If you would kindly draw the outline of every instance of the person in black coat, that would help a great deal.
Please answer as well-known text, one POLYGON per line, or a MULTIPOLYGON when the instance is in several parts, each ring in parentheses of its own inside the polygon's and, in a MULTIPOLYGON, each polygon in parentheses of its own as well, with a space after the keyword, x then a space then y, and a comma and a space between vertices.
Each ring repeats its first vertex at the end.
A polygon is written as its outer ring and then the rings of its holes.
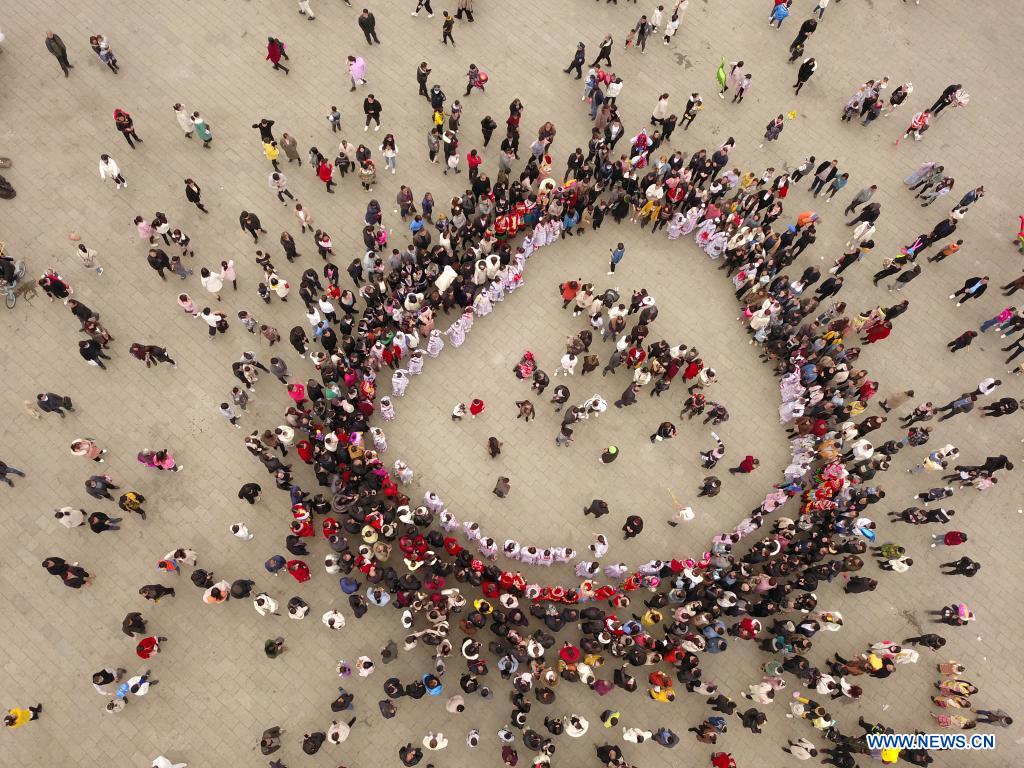
POLYGON ((562 71, 569 74, 572 70, 576 71, 576 79, 578 80, 582 78, 581 68, 585 62, 586 57, 585 52, 585 45, 583 42, 579 42, 573 59, 567 68, 562 71))
POLYGON ((375 42, 379 45, 380 41, 376 33, 375 28, 376 21, 374 16, 368 9, 364 8, 357 20, 358 25, 363 32, 366 39, 367 43, 371 45, 375 42))
MULTIPOLYGON (((795 95, 798 95, 803 86, 813 74, 816 69, 816 60, 812 57, 807 57, 803 62, 798 70, 797 81, 794 85, 795 95)), ((817 178, 814 183, 817 183, 817 178)))

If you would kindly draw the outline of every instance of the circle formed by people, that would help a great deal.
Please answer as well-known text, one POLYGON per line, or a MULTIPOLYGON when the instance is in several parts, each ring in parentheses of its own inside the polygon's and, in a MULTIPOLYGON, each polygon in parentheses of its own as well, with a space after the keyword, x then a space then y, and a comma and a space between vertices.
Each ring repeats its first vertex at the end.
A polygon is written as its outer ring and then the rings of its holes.
POLYGON ((773 766, 804 759, 846 768, 873 763, 1012 765, 1022 758, 1015 718, 1018 557, 1020 431, 1024 222, 1004 144, 1020 113, 1004 99, 1020 57, 976 57, 974 49, 1013 50, 1020 22, 990 7, 782 0, 752 4, 585 2, 399 0, 365 8, 343 1, 159 5, 140 26, 108 5, 7 15, 0 40, 8 130, 0 161, 0 292, 5 296, 7 423, 0 449, 4 528, 5 753, 11 765, 214 766, 654 765, 773 766))

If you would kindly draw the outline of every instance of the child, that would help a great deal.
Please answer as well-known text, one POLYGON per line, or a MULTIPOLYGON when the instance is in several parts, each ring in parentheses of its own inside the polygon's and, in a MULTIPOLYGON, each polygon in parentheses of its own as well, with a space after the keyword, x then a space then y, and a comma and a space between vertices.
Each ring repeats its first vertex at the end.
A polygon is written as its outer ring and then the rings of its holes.
POLYGON ((336 106, 330 106, 330 112, 326 118, 331 126, 332 132, 336 132, 340 131, 341 114, 336 106))

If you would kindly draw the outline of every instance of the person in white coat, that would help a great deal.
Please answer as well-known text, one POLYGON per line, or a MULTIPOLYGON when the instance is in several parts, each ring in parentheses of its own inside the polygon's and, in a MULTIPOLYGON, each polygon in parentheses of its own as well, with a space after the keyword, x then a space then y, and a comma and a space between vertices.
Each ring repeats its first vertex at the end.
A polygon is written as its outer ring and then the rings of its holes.
POLYGON ((428 732, 422 742, 425 749, 432 751, 442 750, 448 746, 448 741, 443 733, 428 732))
POLYGON ((273 615, 278 615, 278 608, 280 604, 266 593, 259 593, 254 599, 253 603, 256 611, 262 616, 273 615))
POLYGON ((175 763, 163 755, 155 757, 151 764, 151 768, 187 768, 187 763, 175 763))
POLYGON ((343 615, 339 612, 335 610, 330 610, 323 614, 322 619, 323 624, 332 630, 339 630, 345 626, 345 620, 343 615))
POLYGON ((108 177, 116 183, 116 189, 127 187, 127 183, 120 171, 119 167, 112 157, 106 154, 101 154, 99 164, 99 173, 101 180, 105 181, 108 177))
POLYGON ((175 103, 173 107, 175 113, 175 117, 177 122, 187 138, 191 139, 194 134, 194 126, 189 111, 180 103, 175 103))

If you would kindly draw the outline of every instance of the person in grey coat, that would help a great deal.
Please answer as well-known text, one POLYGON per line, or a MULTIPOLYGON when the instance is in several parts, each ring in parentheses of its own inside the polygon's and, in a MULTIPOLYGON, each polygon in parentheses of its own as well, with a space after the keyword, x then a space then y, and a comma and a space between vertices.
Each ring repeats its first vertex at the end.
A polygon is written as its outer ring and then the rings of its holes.
POLYGON ((74 67, 68 60, 66 47, 59 35, 56 34, 51 31, 46 31, 45 48, 55 57, 60 65, 65 77, 69 77, 69 70, 74 67))

